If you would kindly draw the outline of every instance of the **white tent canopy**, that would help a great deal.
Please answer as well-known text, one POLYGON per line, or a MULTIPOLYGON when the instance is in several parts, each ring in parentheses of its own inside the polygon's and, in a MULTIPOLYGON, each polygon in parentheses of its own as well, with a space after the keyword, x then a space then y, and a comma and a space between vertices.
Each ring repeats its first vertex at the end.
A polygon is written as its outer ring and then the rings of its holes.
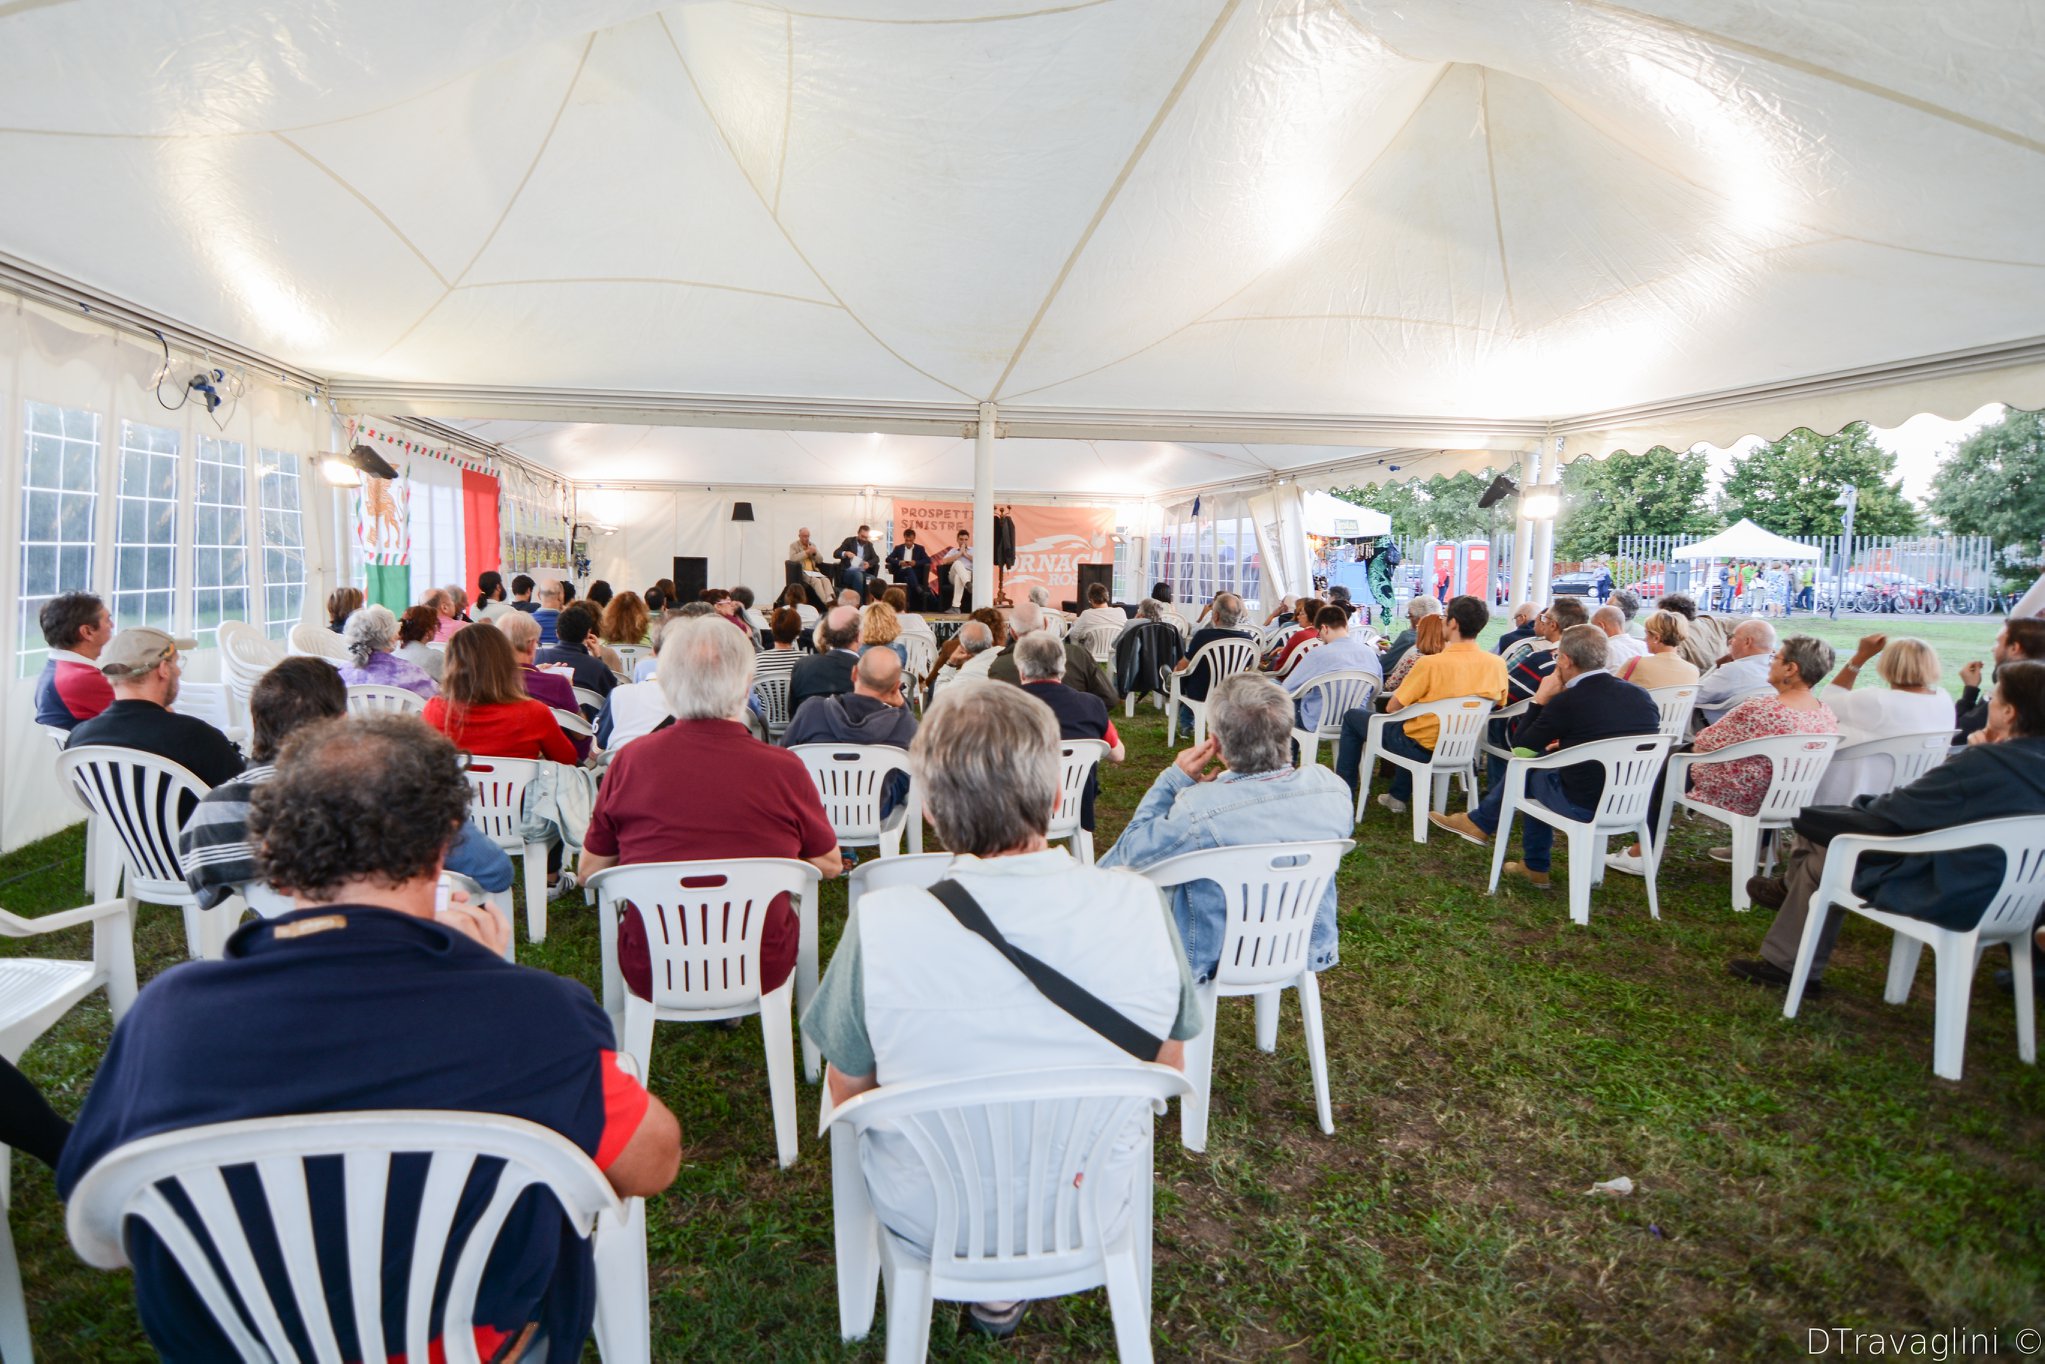
POLYGON ((1674 551, 1675 557, 1694 559, 1773 560, 1823 558, 1822 552, 1818 549, 1767 531, 1744 517, 1731 527, 1706 539, 1674 551))
POLYGON ((1327 538, 1355 538, 1389 535, 1392 529, 1390 517, 1383 512, 1353 504, 1324 492, 1315 491, 1305 494, 1303 514, 1304 526, 1307 534, 1327 538))
MULTIPOLYGON (((646 451, 647 424, 948 435, 956 443, 910 462, 937 487, 970 482, 968 426, 993 401, 1007 435, 1089 437, 1142 465, 1150 442, 1180 445, 1145 491, 1204 482, 1237 441, 1280 471, 1353 449, 1520 450, 1557 432, 1681 443, 1693 427, 1723 441, 1834 391, 1879 407, 1896 390, 1957 417, 1990 400, 2044 405, 2045 51, 2036 4, 2000 0, 1569 3, 1234 0, 867 0, 495 3, 78 0, 0 10, 0 166, 20 192, 0 200, 0 251, 327 379, 348 411, 628 426, 634 434, 574 452, 577 477, 698 477, 689 450, 646 451)), ((735 439, 707 455, 722 468, 746 458, 735 439)), ((1038 451, 1015 447, 1002 462, 1035 469, 1038 451)))

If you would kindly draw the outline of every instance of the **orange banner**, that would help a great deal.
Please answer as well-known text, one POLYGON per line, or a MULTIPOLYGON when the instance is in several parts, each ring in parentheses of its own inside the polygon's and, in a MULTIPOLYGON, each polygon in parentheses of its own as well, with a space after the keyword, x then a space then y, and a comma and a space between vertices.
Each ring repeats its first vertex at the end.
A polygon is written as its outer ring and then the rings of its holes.
MULTIPOLYGON (((1016 565, 1005 574, 1005 589, 1010 601, 1024 601, 1030 586, 1044 586, 1054 605, 1077 598, 1078 565, 1092 563, 1113 565, 1115 509, 1095 506, 1005 504, 1016 525, 1016 565)), ((904 528, 915 528, 918 541, 933 554, 956 543, 957 530, 971 528, 971 503, 898 498, 894 503, 893 533, 898 544, 904 528)), ((994 581, 990 546, 975 548, 982 583, 994 581)))

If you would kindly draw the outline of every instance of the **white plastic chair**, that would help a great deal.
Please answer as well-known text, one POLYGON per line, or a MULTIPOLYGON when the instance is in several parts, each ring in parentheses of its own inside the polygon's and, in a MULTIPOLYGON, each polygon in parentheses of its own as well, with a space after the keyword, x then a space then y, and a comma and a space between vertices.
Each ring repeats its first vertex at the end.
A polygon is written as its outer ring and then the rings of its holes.
POLYGON ((1729 827, 1732 837, 1732 909, 1743 912, 1752 907, 1745 883, 1759 872, 1762 840, 1766 832, 1788 828, 1792 819, 1810 802, 1839 741, 1838 734, 1799 734, 1751 739, 1706 753, 1676 753, 1669 759, 1659 823, 1665 843, 1671 832, 1671 815, 1676 804, 1729 827), (1757 813, 1743 816, 1690 795, 1685 790, 1688 768, 1701 763, 1715 763, 1755 757, 1767 758, 1771 765, 1771 782, 1757 813))
POLYGON ((1687 738, 1700 686, 1693 683, 1648 689, 1648 694, 1655 702, 1659 717, 1659 732, 1677 743, 1684 742, 1687 738))
POLYGON ((792 997, 805 976, 813 993, 817 969, 816 909, 819 873, 812 864, 800 860, 763 858, 654 863, 612 867, 593 876, 588 886, 597 896, 606 1005, 615 994, 622 1007, 621 1047, 647 1075, 656 1021, 705 1022, 756 1015, 760 1016, 779 1162, 784 1169, 797 1161, 797 1138, 792 997), (792 897, 802 927, 796 972, 770 993, 761 991, 761 943, 769 904, 781 893, 792 897), (618 921, 629 903, 641 916, 649 953, 653 999, 644 1001, 625 988, 616 963, 618 921))
POLYGON ((288 636, 288 654, 294 656, 310 656, 326 658, 337 663, 349 661, 350 657, 342 638, 321 622, 302 622, 292 628, 288 636))
POLYGON ((788 749, 802 760, 819 792, 828 819, 842 847, 875 847, 883 858, 901 853, 905 827, 909 835, 909 851, 922 852, 919 795, 912 780, 907 797, 884 819, 881 814, 883 791, 890 773, 909 773, 906 751, 887 745, 800 744, 788 749))
POLYGON ((903 647, 906 656, 904 679, 906 688, 912 697, 921 695, 921 680, 928 675, 935 664, 935 635, 921 631, 906 631, 897 640, 903 647))
MULTIPOLYGON (((488 905, 504 916, 508 932, 506 945, 503 955, 506 960, 515 960, 515 916, 510 906, 483 890, 472 878, 453 872, 443 871, 438 879, 441 891, 459 890, 465 893, 472 904, 488 905)), ((269 919, 293 912, 297 906, 294 898, 263 882, 247 882, 236 888, 249 910, 261 918, 269 919)))
POLYGON ((548 1189, 577 1237, 594 1238, 597 1342, 607 1364, 651 1359, 643 1200, 621 1200, 586 1154, 557 1132, 527 1121, 493 1114, 413 1110, 367 1111, 284 1116, 213 1124, 150 1136, 118 1147, 89 1169, 68 1202, 67 1225, 74 1250, 90 1265, 109 1270, 127 1266, 124 1232, 131 1218, 150 1226, 244 1361, 300 1359, 280 1320, 279 1299, 261 1272, 237 1198, 260 1195, 281 1253, 286 1288, 319 1360, 342 1360, 317 1249, 306 1165, 318 1159, 337 1165, 346 1206, 345 1236, 349 1314, 358 1340, 375 1341, 373 1358, 383 1358, 385 1205, 394 1158, 417 1154, 429 1156, 406 1289, 402 1351, 407 1359, 426 1361, 437 1287, 447 1275, 442 1344, 449 1361, 477 1362, 472 1316, 484 1268, 518 1196, 531 1187, 548 1189), (480 1161, 503 1160, 491 1195, 456 1252, 458 1201, 480 1161), (173 1185, 184 1195, 227 1270, 224 1281, 193 1230, 164 1192, 173 1185), (232 1197, 223 1175, 232 1168, 254 1175, 232 1197))
MULTIPOLYGON (((99 892, 97 877, 101 862, 100 847, 104 838, 101 817, 88 807, 85 821, 84 872, 84 891, 89 900, 110 898, 117 893, 118 885, 108 887, 104 897, 99 892)), ((40 725, 38 727, 52 743, 59 754, 63 752, 69 740, 70 732, 56 726, 40 725)))
POLYGON ((1222 997, 1254 996, 1257 1045, 1264 1052, 1275 1052, 1281 991, 1297 988, 1320 1129, 1326 1134, 1334 1131, 1317 976, 1307 965, 1314 919, 1344 855, 1355 846, 1350 840, 1242 845, 1183 854, 1142 870, 1142 875, 1163 891, 1196 882, 1210 882, 1219 887, 1227 904, 1221 950, 1214 977, 1196 988, 1206 1023, 1198 1036, 1185 1042, 1186 1074, 1193 1089, 1181 1106, 1181 1144, 1193 1151, 1205 1151, 1218 1000, 1222 997))
POLYGON ((1879 782, 1867 783, 1863 788, 1866 793, 1880 795, 1911 783, 1945 761, 1953 753, 1951 728, 1894 736, 1841 746, 1833 753, 1831 761, 1833 766, 1850 761, 1873 760, 1885 763, 1888 774, 1886 784, 1879 782))
POLYGON ((1109 752, 1109 746, 1101 739, 1061 740, 1061 795, 1057 811, 1050 817, 1045 836, 1048 841, 1071 837, 1074 854, 1081 861, 1091 865, 1095 860, 1093 833, 1081 827, 1084 794, 1088 781, 1109 752))
POLYGON ((1278 680, 1284 681, 1297 669, 1303 659, 1314 650, 1322 647, 1325 642, 1317 637, 1304 642, 1288 656, 1273 675, 1278 680))
POLYGON ((1324 741, 1330 744, 1332 753, 1339 743, 1344 719, 1351 710, 1372 706, 1381 684, 1377 676, 1361 670, 1345 670, 1325 674, 1312 680, 1295 695, 1295 718, 1308 696, 1319 696, 1319 710, 1316 727, 1311 730, 1295 727, 1292 732, 1292 739, 1300 747, 1300 770, 1317 764, 1320 745, 1324 741))
POLYGON ((246 907, 235 897, 212 909, 201 909, 185 878, 177 842, 186 814, 210 789, 188 770, 157 755, 108 745, 68 749, 58 760, 58 772, 81 805, 103 822, 94 881, 106 899, 123 890, 131 916, 142 902, 180 907, 184 915, 188 954, 195 959, 219 957, 226 938, 246 907))
POLYGON ((1254 640, 1229 638, 1210 641, 1196 652, 1183 672, 1173 672, 1169 677, 1166 704, 1168 720, 1168 747, 1176 744, 1179 707, 1184 706, 1192 716, 1191 741, 1196 746, 1206 738, 1206 700, 1181 697, 1182 683, 1195 674, 1205 675, 1208 696, 1224 679, 1239 673, 1254 672, 1257 666, 1257 646, 1254 640))
POLYGON ((228 688, 222 683, 181 682, 177 697, 169 708, 175 713, 200 719, 238 743, 247 737, 246 729, 235 724, 228 688))
POLYGON ((1428 842, 1428 810, 1447 811, 1449 779, 1460 776, 1464 786, 1466 805, 1475 803, 1474 762, 1494 709, 1492 701, 1483 697, 1456 697, 1410 705, 1393 714, 1376 714, 1369 719, 1365 749, 1361 759, 1356 818, 1360 822, 1368 802, 1376 760, 1397 765, 1413 773, 1413 798, 1409 803, 1415 843, 1428 842), (1429 760, 1423 761, 1387 752, 1381 739, 1386 726, 1399 725, 1423 715, 1434 715, 1439 721, 1436 743, 1429 760))
POLYGON ((1508 722, 1508 735, 1510 731, 1510 723, 1519 719, 1530 709, 1533 700, 1530 696, 1506 706, 1494 708, 1483 731, 1485 736, 1479 744, 1485 754, 1502 762, 1510 761, 1513 756, 1510 745, 1495 743, 1489 737, 1492 725, 1501 721, 1508 722))
POLYGON ((1258 645, 1261 653, 1268 653, 1284 644, 1300 627, 1292 617, 1288 616, 1263 627, 1258 631, 1258 645))
POLYGON ((606 697, 592 689, 578 686, 573 686, 572 692, 579 707, 583 707, 601 713, 606 697))
POLYGON ((1969 998, 1981 954, 1993 944, 2006 943, 2010 952, 2020 1061, 2036 1064, 2035 1000, 2032 967, 2033 927, 2045 898, 2045 815, 1980 821, 1930 833, 1891 837, 1841 835, 1830 842, 1820 883, 1812 898, 1783 1012, 1786 1018, 1796 1017, 1827 916, 1824 906, 1837 906, 1866 918, 1894 932, 1884 1000, 1892 1005, 1906 1003, 1924 945, 1931 945, 1935 958, 1933 1070, 1938 1077, 1958 1082, 1962 1076, 1969 998), (1852 891, 1852 881, 1861 856, 1869 853, 1922 855, 1999 846, 2005 857, 2003 880, 1974 929, 1962 932, 1870 906, 1852 891))
POLYGON ((550 707, 550 713, 564 734, 594 739, 594 728, 585 716, 578 710, 574 711, 550 707))
POLYGON ((760 698, 765 713, 765 724, 771 739, 777 742, 791 721, 788 704, 791 677, 784 673, 779 675, 757 678, 753 685, 753 694, 760 698))
POLYGON ((1590 742, 1533 758, 1511 758, 1507 763, 1497 829, 1493 838, 1489 892, 1496 895, 1515 814, 1538 820, 1567 835, 1570 918, 1577 925, 1589 924, 1591 888, 1603 880, 1607 842, 1613 835, 1627 835, 1641 843, 1646 891, 1651 917, 1659 919, 1656 884, 1657 856, 1647 827, 1653 788, 1673 742, 1669 735, 1661 733, 1651 736, 1623 737, 1590 742), (1589 820, 1572 820, 1525 793, 1528 772, 1561 769, 1594 761, 1604 768, 1604 787, 1599 803, 1589 820))
POLYGON ((1556 647, 1554 643, 1537 636, 1532 636, 1516 642, 1506 650, 1502 657, 1508 672, 1536 652, 1543 651, 1551 651, 1556 647))
POLYGON ((1098 665, 1112 669, 1114 662, 1114 647, 1122 632, 1118 627, 1108 624, 1090 624, 1076 629, 1072 634, 1072 639, 1088 652, 1098 665))
POLYGON ((241 716, 246 717, 249 697, 255 683, 272 667, 286 656, 283 647, 268 638, 260 628, 244 621, 225 621, 218 627, 222 679, 232 699, 239 704, 241 716))
POLYGON ((844 1340, 864 1339, 873 1324, 876 1288, 885 1280, 889 1364, 911 1364, 926 1357, 934 1301, 985 1301, 1052 1297, 1106 1286, 1120 1359, 1150 1361, 1154 1115, 1191 1089, 1186 1077, 1160 1064, 1129 1064, 985 1075, 966 1080, 876 1088, 826 1112, 821 1129, 830 1137, 840 1328, 844 1340), (924 1253, 880 1223, 861 1167, 860 1146, 876 1126, 902 1139, 925 1167, 936 1211, 930 1250, 924 1253), (1132 1135, 1136 1138, 1126 1210, 1113 1206, 1124 1192, 1119 1179, 1085 1176, 1104 1169, 1132 1135))
POLYGON ((347 687, 347 707, 350 715, 361 716, 389 713, 418 715, 423 713, 426 701, 413 691, 399 687, 380 684, 352 684, 347 687))
POLYGON ((624 672, 629 676, 639 663, 654 653, 649 646, 625 644, 610 644, 609 646, 620 658, 624 666, 624 672))
POLYGON ((470 758, 467 774, 472 793, 469 820, 500 849, 513 856, 523 855, 528 941, 539 943, 546 938, 548 842, 526 842, 522 830, 525 787, 538 775, 538 760, 478 756, 470 758))

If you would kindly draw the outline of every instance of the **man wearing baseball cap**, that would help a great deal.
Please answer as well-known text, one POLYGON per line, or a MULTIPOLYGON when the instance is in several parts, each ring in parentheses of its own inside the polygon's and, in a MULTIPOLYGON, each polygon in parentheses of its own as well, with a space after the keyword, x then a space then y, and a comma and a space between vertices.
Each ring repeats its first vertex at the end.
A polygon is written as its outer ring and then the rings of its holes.
POLYGON ((178 639, 156 628, 138 627, 118 631, 96 659, 113 690, 114 702, 98 715, 75 726, 66 747, 115 746, 147 752, 180 764, 210 788, 238 776, 244 768, 243 754, 225 735, 205 721, 169 710, 178 694, 182 665, 181 651, 196 647, 194 640, 178 639))

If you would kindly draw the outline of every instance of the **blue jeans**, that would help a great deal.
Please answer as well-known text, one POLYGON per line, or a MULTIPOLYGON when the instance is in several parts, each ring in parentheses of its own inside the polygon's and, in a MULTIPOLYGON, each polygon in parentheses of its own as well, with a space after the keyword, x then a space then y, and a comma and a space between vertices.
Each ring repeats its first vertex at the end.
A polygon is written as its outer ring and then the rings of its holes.
MULTIPOLYGON (((1595 812, 1572 802, 1564 792, 1558 773, 1552 770, 1528 772, 1524 795, 1569 819, 1586 820, 1595 812)), ((1519 821, 1524 863, 1530 871, 1543 872, 1549 871, 1555 830, 1543 821, 1522 816, 1519 821)), ((1476 808, 1470 812, 1471 821, 1488 834, 1496 837, 1504 793, 1503 782, 1492 785, 1476 808)))
POLYGON ((848 566, 841 573, 839 591, 850 589, 859 594, 863 601, 869 575, 859 566, 848 566))
MULTIPOLYGON (((1361 761, 1372 711, 1361 706, 1348 712, 1344 718, 1337 755, 1336 771, 1354 793, 1359 789, 1361 761)), ((1432 751, 1406 738, 1403 728, 1389 727, 1384 731, 1382 750, 1422 761, 1432 758, 1432 751)), ((1413 777, 1407 770, 1389 765, 1392 771, 1390 792, 1394 799, 1410 800, 1413 777)))

